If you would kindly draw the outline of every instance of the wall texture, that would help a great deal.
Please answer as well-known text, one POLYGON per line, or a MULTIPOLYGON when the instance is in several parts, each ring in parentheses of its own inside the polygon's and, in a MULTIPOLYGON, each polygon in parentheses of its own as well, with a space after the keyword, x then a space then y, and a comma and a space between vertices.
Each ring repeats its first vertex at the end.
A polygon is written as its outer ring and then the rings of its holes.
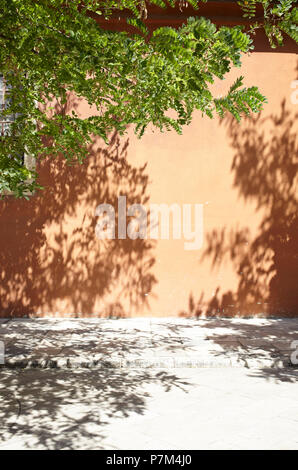
MULTIPOLYGON (((252 315, 298 315, 298 258, 297 125, 298 101, 291 84, 298 79, 296 47, 289 41, 281 53, 269 51, 264 38, 259 37, 256 52, 244 59, 242 71, 247 86, 258 85, 269 101, 261 115, 255 115, 239 124, 230 118, 210 120, 197 114, 181 136, 171 132, 161 134, 149 128, 141 140, 136 139, 131 129, 123 139, 113 134, 109 148, 96 139, 90 149, 90 155, 83 165, 68 167, 64 161, 46 161, 39 163, 40 181, 46 190, 31 197, 30 201, 17 201, 7 196, 0 204, 0 316, 52 315, 57 316, 99 316, 252 315), (203 204, 204 235, 202 249, 186 252, 183 240, 98 240, 95 234, 96 219, 95 210, 100 203, 109 203, 116 207, 118 195, 127 195, 127 203, 203 204)), ((222 93, 241 72, 236 69, 225 82, 216 84, 217 93, 222 93)), ((68 107, 77 106, 82 114, 89 113, 88 107, 72 98, 68 107)))

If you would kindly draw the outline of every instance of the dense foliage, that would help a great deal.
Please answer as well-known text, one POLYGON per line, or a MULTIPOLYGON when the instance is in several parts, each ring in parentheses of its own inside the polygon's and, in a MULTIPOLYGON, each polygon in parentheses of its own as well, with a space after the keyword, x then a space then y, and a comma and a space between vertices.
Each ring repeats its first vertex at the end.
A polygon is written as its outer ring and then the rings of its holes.
MULTIPOLYGON (((7 95, 2 94, 2 108, 0 121, 12 121, 8 126, 3 125, 0 152, 0 192, 10 190, 18 197, 26 196, 26 192, 37 187, 35 172, 24 167, 22 157, 24 151, 37 158, 62 154, 69 162, 82 161, 87 153, 88 144, 95 134, 107 141, 111 131, 116 129, 121 135, 129 124, 134 124, 137 135, 142 136, 146 127, 151 124, 162 130, 171 128, 180 133, 183 126, 190 123, 194 111, 199 110, 211 118, 215 114, 222 116, 228 111, 239 120, 241 115, 259 111, 266 99, 256 87, 243 88, 243 76, 237 80, 224 97, 214 97, 209 88, 216 78, 223 79, 233 66, 241 67, 241 55, 249 52, 253 47, 253 33, 258 28, 264 28, 272 46, 281 45, 284 31, 297 41, 298 13, 293 1, 244 0, 240 2, 244 15, 251 18, 251 27, 245 32, 241 26, 217 28, 210 20, 201 17, 191 18, 179 29, 164 27, 157 29, 149 37, 145 26, 148 4, 175 6, 179 2, 182 9, 185 2, 154 0, 109 0, 103 1, 85 0, 84 4, 79 0, 0 0, 0 72, 7 95), (114 10, 129 10, 128 22, 139 28, 134 35, 123 32, 115 32, 100 28, 95 19, 97 14, 108 21, 114 10), (87 118, 80 118, 75 109, 69 110, 65 107, 70 93, 86 100, 97 111, 87 118), (257 17, 256 8, 262 6, 262 18, 257 17)), ((202 2, 191 0, 190 4, 196 7, 202 2)))

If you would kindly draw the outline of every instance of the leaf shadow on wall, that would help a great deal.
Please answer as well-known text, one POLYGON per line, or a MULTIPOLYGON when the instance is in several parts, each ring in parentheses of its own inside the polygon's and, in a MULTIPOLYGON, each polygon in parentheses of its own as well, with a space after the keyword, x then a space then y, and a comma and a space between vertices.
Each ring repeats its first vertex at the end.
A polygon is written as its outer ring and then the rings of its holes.
POLYGON ((234 186, 238 191, 239 196, 246 202, 255 204, 256 212, 260 211, 262 218, 257 235, 253 237, 249 226, 215 229, 207 234, 206 245, 201 260, 209 259, 213 270, 222 266, 227 260, 231 261, 239 279, 236 291, 220 292, 222 286, 218 286, 212 299, 205 301, 203 291, 197 301, 190 293, 188 310, 184 315, 199 317, 203 312, 209 316, 225 316, 263 314, 271 315, 294 316, 298 315, 298 193, 298 153, 297 130, 294 125, 298 115, 291 112, 283 100, 278 114, 265 117, 261 114, 245 119, 241 126, 231 118, 226 118, 221 121, 226 127, 235 153, 231 169, 234 175, 234 186))
POLYGON ((116 210, 116 231, 118 194, 127 195, 127 206, 136 203, 146 204, 149 198, 147 193, 148 179, 145 166, 136 168, 127 161, 129 139, 123 140, 115 133, 112 137, 108 147, 95 140, 90 147, 90 156, 80 165, 70 166, 63 158, 53 159, 47 158, 37 163, 40 182, 45 189, 32 196, 29 201, 17 200, 7 197, 0 204, 0 215, 2 223, 0 237, 1 242, 0 265, 1 280, 0 289, 0 316, 24 316, 37 313, 44 314, 56 312, 80 316, 89 315, 123 317, 130 315, 132 309, 149 307, 146 294, 150 292, 157 281, 151 271, 155 261, 152 251, 155 243, 150 240, 117 240, 97 240, 95 233, 96 220, 95 209, 101 203, 111 204, 116 210))

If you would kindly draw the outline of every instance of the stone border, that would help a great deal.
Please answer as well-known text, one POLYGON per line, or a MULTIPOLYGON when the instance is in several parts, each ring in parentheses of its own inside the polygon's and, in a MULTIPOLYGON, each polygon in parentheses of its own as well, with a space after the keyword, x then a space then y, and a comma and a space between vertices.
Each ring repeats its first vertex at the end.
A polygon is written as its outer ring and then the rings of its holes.
POLYGON ((291 363, 290 359, 272 359, 268 358, 258 359, 254 358, 240 359, 231 357, 224 360, 221 358, 208 358, 196 360, 185 357, 168 358, 166 359, 157 357, 152 359, 136 357, 128 359, 118 358, 106 360, 98 359, 84 359, 76 357, 57 357, 34 359, 29 357, 24 359, 12 358, 7 358, 4 364, 0 365, 0 370, 4 368, 21 368, 26 369, 30 368, 41 369, 76 369, 80 368, 89 369, 167 369, 192 368, 192 369, 211 368, 236 368, 259 369, 282 369, 289 368, 298 370, 298 366, 291 363))

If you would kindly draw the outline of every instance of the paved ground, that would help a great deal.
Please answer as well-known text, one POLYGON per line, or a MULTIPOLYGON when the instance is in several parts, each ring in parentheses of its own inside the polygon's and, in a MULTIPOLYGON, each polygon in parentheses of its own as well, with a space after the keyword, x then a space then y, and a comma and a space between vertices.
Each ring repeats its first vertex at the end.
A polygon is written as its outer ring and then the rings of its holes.
POLYGON ((74 370, 52 369, 1 369, 0 374, 0 450, 9 449, 298 449, 298 432, 297 371, 292 370, 284 374, 279 370, 275 371, 250 370, 242 368, 211 368, 189 369, 130 369, 74 370))
POLYGON ((129 320, 35 320, 0 322, 0 338, 6 345, 6 366, 0 368, 0 449, 253 449, 298 449, 298 412, 297 387, 298 369, 289 365, 292 341, 298 340, 297 320, 230 320, 133 319, 129 320), (15 366, 25 360, 26 367, 15 366), (33 368, 34 364, 44 368, 33 368))
POLYGON ((293 351, 293 341, 298 341, 298 319, 277 319, 273 320, 257 319, 209 319, 203 320, 179 319, 156 319, 141 318, 116 320, 106 319, 28 319, 0 320, 0 339, 5 345, 5 362, 6 366, 75 367, 87 366, 92 367, 175 367, 280 367, 289 365, 293 351))

